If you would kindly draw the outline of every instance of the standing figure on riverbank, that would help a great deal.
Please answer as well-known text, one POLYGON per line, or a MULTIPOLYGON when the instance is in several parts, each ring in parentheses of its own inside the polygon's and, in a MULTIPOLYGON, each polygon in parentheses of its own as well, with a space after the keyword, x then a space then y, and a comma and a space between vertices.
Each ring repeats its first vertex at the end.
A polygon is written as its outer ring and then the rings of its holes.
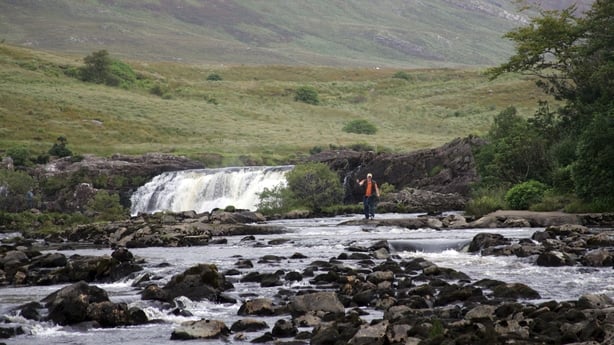
POLYGON ((364 191, 363 196, 363 202, 365 218, 368 219, 370 218, 373 219, 375 215, 375 211, 376 197, 379 198, 380 196, 380 192, 376 181, 372 179, 372 174, 368 173, 366 179, 358 180, 357 178, 356 182, 361 186, 362 186, 364 191))

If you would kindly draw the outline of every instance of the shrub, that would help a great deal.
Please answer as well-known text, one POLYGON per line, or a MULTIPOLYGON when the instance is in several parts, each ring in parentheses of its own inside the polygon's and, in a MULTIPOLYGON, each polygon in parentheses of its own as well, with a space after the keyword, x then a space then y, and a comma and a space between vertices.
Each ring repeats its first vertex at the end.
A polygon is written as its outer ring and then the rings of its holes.
POLYGON ((103 220, 109 221, 121 219, 126 216, 126 210, 121 206, 118 194, 112 194, 108 192, 104 191, 100 191, 87 203, 87 209, 96 213, 96 218, 103 220))
POLYGON ((29 160, 30 153, 29 152, 26 148, 22 146, 17 146, 19 147, 13 147, 8 149, 6 153, 7 156, 11 157, 15 166, 24 166, 28 164, 29 160))
POLYGON ((35 189, 36 185, 34 179, 26 173, 21 171, 13 171, 0 169, 0 210, 12 212, 19 212, 34 206, 32 196, 28 196, 29 192, 35 189))
POLYGON ((308 208, 313 211, 318 212, 324 207, 333 205, 342 201, 343 193, 343 188, 339 178, 325 163, 306 163, 294 167, 294 169, 287 174, 287 179, 288 187, 292 194, 292 196, 297 203, 308 208))
POLYGON ((377 128, 372 124, 366 120, 362 119, 357 119, 359 120, 354 120, 350 122, 343 127, 343 131, 349 133, 364 134, 371 135, 377 133, 377 128))
POLYGON ((504 202, 500 198, 493 196, 483 195, 472 199, 466 204, 465 208, 465 212, 469 215, 474 216, 478 218, 495 211, 505 208, 504 202))
POLYGON ((155 84, 150 88, 149 92, 154 95, 161 97, 167 92, 168 92, 167 88, 164 87, 159 84, 155 84))
POLYGON ((313 155, 314 154, 316 154, 322 152, 323 150, 322 146, 317 145, 317 146, 312 147, 309 151, 309 153, 313 155))
POLYGON ((206 80, 211 81, 221 81, 223 80, 221 76, 219 74, 215 73, 212 73, 207 76, 206 80))
POLYGON ((509 189, 505 195, 505 200, 507 204, 511 209, 520 210, 528 209, 531 205, 540 203, 548 186, 538 181, 531 180, 516 185, 509 189))
POLYGON ((437 166, 433 166, 428 173, 429 178, 430 177, 433 177, 437 175, 442 171, 444 170, 444 167, 441 165, 435 165, 437 166))
POLYGON ((375 151, 374 145, 373 147, 372 145, 365 143, 355 143, 357 144, 352 144, 348 147, 351 149, 355 151, 360 151, 358 152, 364 151, 368 152, 369 151, 375 151))
POLYGON ((67 157, 72 155, 72 152, 66 147, 67 143, 67 141, 66 137, 62 136, 61 136, 57 138, 57 141, 48 152, 51 156, 62 157, 67 157))
POLYGON ((136 74, 132 68, 127 64, 121 61, 117 60, 112 60, 108 70, 110 75, 106 82, 110 86, 109 79, 113 79, 116 80, 116 84, 112 86, 121 86, 126 88, 131 85, 135 84, 137 78, 136 74))
POLYGON ((289 189, 282 185, 280 185, 270 189, 265 187, 262 192, 258 194, 259 200, 257 207, 258 211, 269 216, 276 213, 282 213, 290 211, 295 205, 292 195, 289 189))
POLYGON ((41 153, 43 154, 39 154, 34 160, 35 163, 38 164, 45 164, 49 162, 50 156, 48 153, 41 153))
POLYGON ((572 196, 568 194, 557 194, 551 190, 547 190, 544 194, 540 202, 533 204, 529 207, 529 210, 534 211, 540 212, 555 211, 564 210, 565 206, 570 204, 574 202, 577 198, 572 196))
POLYGON ((396 189, 395 186, 389 183, 386 182, 379 186, 380 193, 382 196, 390 193, 394 193, 396 189))
POLYGON ((397 71, 393 76, 393 78, 397 78, 402 79, 409 81, 413 78, 406 72, 404 71, 397 71))
POLYGON ((127 64, 121 61, 112 59, 106 50, 100 50, 89 55, 84 58, 84 65, 79 70, 80 77, 83 81, 112 86, 119 86, 127 88, 135 83, 137 79, 137 76, 133 69, 127 64))
POLYGON ((612 212, 614 209, 614 196, 609 198, 600 198, 587 202, 581 199, 575 200, 565 205, 564 211, 570 213, 591 213, 612 212))
POLYGON ((319 98, 318 91, 317 93, 316 89, 310 86, 304 86, 297 89, 295 95, 295 101, 298 101, 303 102, 309 104, 316 105, 320 103, 319 98))
POLYGON ((266 189, 261 193, 259 193, 259 201, 258 208, 260 212, 267 214, 272 214, 278 212, 287 212, 293 209, 304 207, 311 211, 320 212, 325 208, 342 202, 343 188, 338 176, 326 165, 322 163, 307 163, 295 166, 293 170, 287 173, 286 178, 287 182, 287 186, 278 186, 272 189, 266 189))
POLYGON ((465 212, 469 215, 477 217, 481 217, 492 212, 505 208, 505 204, 504 197, 505 193, 503 189, 497 188, 488 188, 484 187, 476 188, 478 186, 474 186, 474 190, 472 193, 472 198, 467 203, 465 207, 465 212))

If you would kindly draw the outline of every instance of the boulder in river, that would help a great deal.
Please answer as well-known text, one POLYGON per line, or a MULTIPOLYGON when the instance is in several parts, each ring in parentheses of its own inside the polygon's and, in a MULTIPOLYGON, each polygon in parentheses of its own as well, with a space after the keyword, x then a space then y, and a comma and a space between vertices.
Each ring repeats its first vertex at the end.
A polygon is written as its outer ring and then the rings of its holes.
POLYGON ((89 286, 84 280, 76 283, 69 285, 45 297, 42 301, 48 309, 48 319, 60 325, 70 325, 92 320, 102 327, 114 327, 147 323, 147 318, 143 311, 137 308, 128 308, 125 303, 114 303, 110 301, 106 291, 96 286, 89 286))

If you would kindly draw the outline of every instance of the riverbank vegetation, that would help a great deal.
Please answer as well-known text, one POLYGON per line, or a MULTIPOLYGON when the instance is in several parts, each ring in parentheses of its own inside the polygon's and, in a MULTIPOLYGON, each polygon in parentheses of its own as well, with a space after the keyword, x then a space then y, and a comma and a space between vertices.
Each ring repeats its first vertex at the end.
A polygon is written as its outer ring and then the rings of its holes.
POLYGON ((564 209, 570 212, 600 212, 614 210, 614 121, 614 54, 612 43, 614 5, 607 1, 596 1, 584 17, 575 16, 573 7, 562 11, 546 12, 540 17, 534 19, 531 25, 509 32, 506 36, 516 44, 517 52, 505 63, 488 71, 493 78, 509 73, 523 73, 538 77, 537 86, 564 104, 555 110, 546 102, 540 102, 538 110, 529 118, 519 115, 513 106, 497 115, 486 137, 490 142, 477 153, 478 168, 482 179, 479 189, 483 194, 476 198, 476 206, 484 207, 489 199, 494 209, 503 204, 516 209, 564 209), (505 204, 499 199, 505 194, 505 204))

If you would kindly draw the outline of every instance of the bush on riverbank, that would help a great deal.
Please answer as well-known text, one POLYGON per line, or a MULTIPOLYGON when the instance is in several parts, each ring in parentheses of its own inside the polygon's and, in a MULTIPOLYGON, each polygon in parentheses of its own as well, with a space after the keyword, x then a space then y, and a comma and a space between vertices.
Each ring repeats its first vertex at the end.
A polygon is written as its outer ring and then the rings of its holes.
POLYGON ((280 213, 287 212, 296 208, 305 208, 312 212, 319 213, 326 207, 341 204, 343 193, 343 188, 336 173, 331 170, 325 163, 306 163, 297 165, 286 175, 287 186, 278 186, 271 189, 266 189, 261 193, 259 193, 259 203, 257 206, 260 212, 267 214, 280 213))

